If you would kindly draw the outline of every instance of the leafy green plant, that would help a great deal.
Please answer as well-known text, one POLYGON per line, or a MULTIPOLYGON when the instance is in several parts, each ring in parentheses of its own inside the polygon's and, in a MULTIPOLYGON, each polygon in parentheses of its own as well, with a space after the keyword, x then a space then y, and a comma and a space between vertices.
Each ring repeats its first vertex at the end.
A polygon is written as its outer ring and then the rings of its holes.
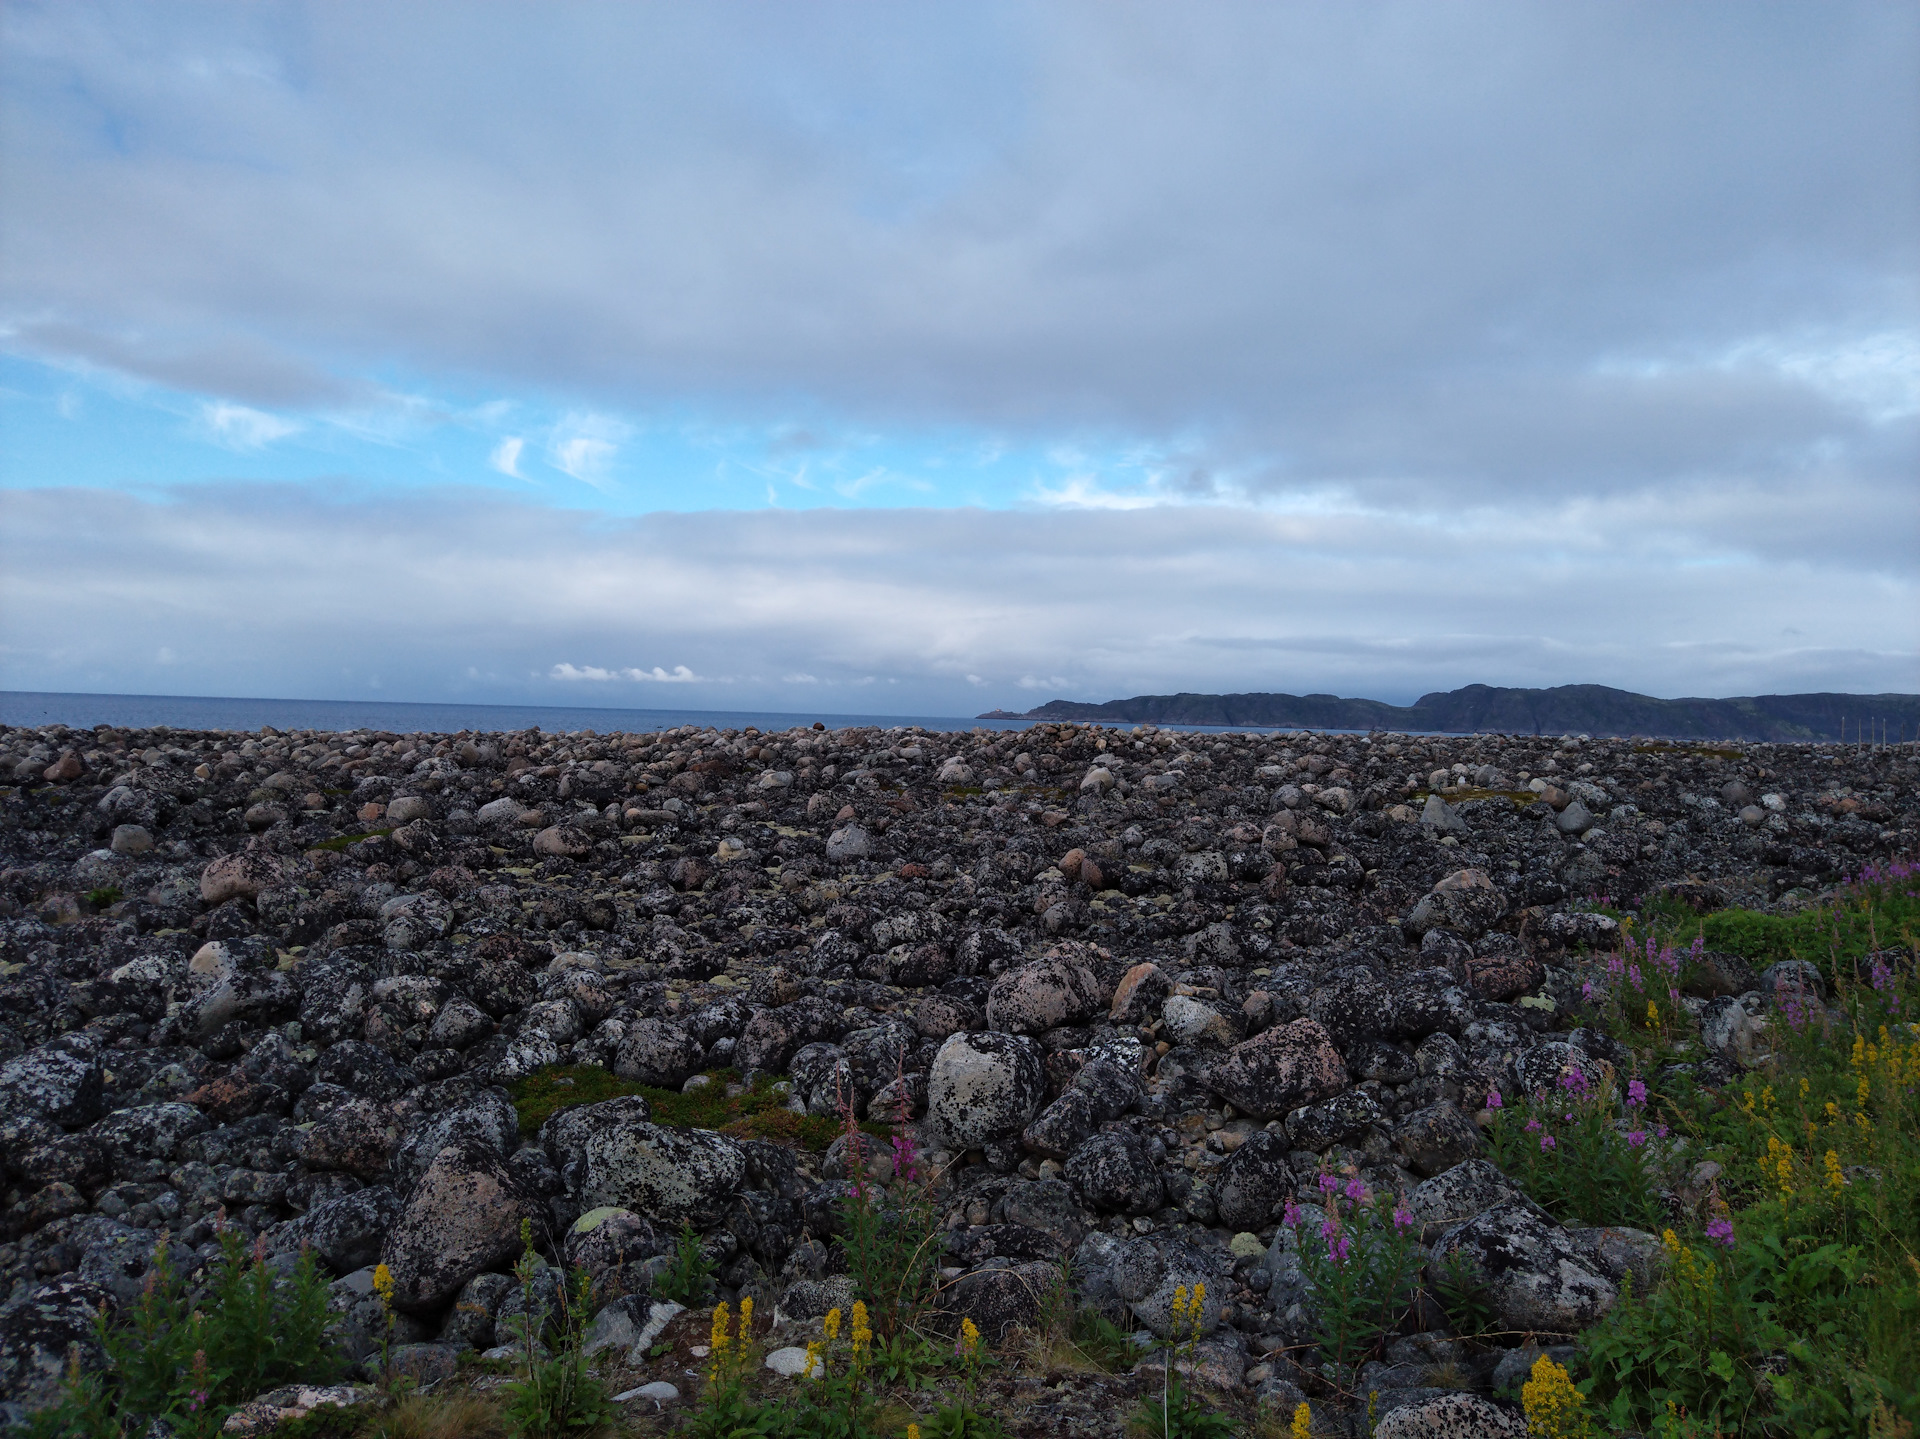
POLYGON ((840 1203, 837 1240, 857 1292, 872 1296, 876 1330, 886 1341, 917 1325, 937 1291, 938 1242, 943 1232, 940 1209, 934 1204, 909 1132, 903 1126, 891 1138, 891 1187, 869 1177, 857 1159, 866 1147, 849 1105, 842 1105, 842 1127, 848 1139, 854 1179, 851 1193, 840 1203))
POLYGON ((1203 1330, 1206 1286, 1197 1282, 1190 1292, 1184 1284, 1176 1288, 1167 1336, 1160 1344, 1163 1356, 1163 1392, 1157 1401, 1150 1396, 1143 1398, 1129 1418, 1127 1430, 1136 1439, 1230 1439, 1235 1427, 1232 1420, 1221 1411, 1200 1405, 1175 1367, 1194 1353, 1203 1330))
POLYGON ((869 1369, 874 1336, 865 1302, 854 1302, 846 1343, 841 1343, 842 1315, 839 1309, 830 1310, 823 1323, 824 1339, 808 1345, 806 1380, 802 1403, 788 1414, 785 1432, 797 1439, 877 1439, 881 1413, 871 1394, 869 1369))
POLYGON ((1069 1322, 1068 1335, 1071 1343, 1088 1362, 1105 1372, 1116 1373, 1128 1370, 1144 1356, 1130 1334, 1098 1310, 1089 1306, 1082 1306, 1074 1310, 1069 1322))
POLYGON ((98 1376, 71 1372, 60 1402, 35 1416, 26 1430, 31 1435, 69 1435, 105 1439, 144 1435, 157 1425, 184 1439, 217 1433, 227 1414, 262 1390, 290 1382, 326 1382, 339 1374, 343 1363, 326 1338, 328 1288, 311 1255, 303 1251, 291 1276, 278 1279, 257 1245, 250 1251, 236 1228, 222 1227, 219 1255, 204 1294, 192 1294, 164 1244, 155 1250, 144 1291, 115 1324, 102 1315, 96 1320, 97 1337, 108 1363, 98 1376))
POLYGON ((1484 1283, 1472 1261, 1459 1250, 1448 1251, 1440 1262, 1433 1287, 1434 1295, 1447 1315, 1453 1331, 1464 1338, 1477 1339, 1491 1332, 1496 1322, 1493 1307, 1484 1283))
POLYGON ((1581 1385, 1608 1424, 1661 1436, 1890 1436, 1909 1432, 1920 1419, 1920 1257, 1920 1001, 1911 936, 1903 954, 1884 948, 1884 935, 1916 873, 1911 865, 1893 865, 1837 896, 1825 913, 1853 914, 1868 947, 1849 959, 1845 929, 1828 931, 1833 1002, 1793 993, 1777 997, 1769 1031, 1772 1059, 1725 1089, 1686 1091, 1670 1107, 1676 1125, 1724 1170, 1689 1222, 1665 1232, 1667 1262, 1658 1283, 1642 1295, 1631 1288, 1600 1324, 1581 1337, 1592 1373, 1581 1385))
POLYGON ((910 1392, 931 1389, 934 1375, 945 1369, 945 1357, 935 1346, 911 1329, 900 1329, 888 1338, 877 1338, 872 1349, 869 1371, 876 1387, 897 1388, 910 1392))
POLYGON ((741 1301, 737 1335, 730 1331, 729 1306, 723 1302, 715 1307, 712 1320, 707 1380, 698 1404, 681 1432, 689 1439, 761 1439, 781 1432, 785 1418, 780 1406, 753 1398, 747 1382, 754 1369, 753 1302, 749 1296, 741 1301))
POLYGON ((1638 1228, 1659 1228, 1665 1213, 1656 1191, 1661 1177, 1656 1165, 1668 1129, 1647 1116, 1648 1092, 1643 1082, 1631 1079, 1623 1106, 1610 1080, 1594 1085, 1579 1068, 1569 1068, 1555 1089, 1505 1103, 1497 1091, 1488 1093, 1488 1103, 1494 1114, 1488 1137, 1493 1161, 1557 1219, 1570 1225, 1622 1224, 1638 1228))
POLYGON ((711 1278, 716 1266, 704 1256, 700 1240, 689 1222, 683 1221, 670 1264, 656 1276, 653 1282, 653 1293, 658 1298, 691 1307, 703 1300, 711 1286, 711 1278))
POLYGON ((1419 1242, 1419 1228, 1411 1214, 1382 1195, 1372 1195, 1356 1177, 1342 1184, 1336 1176, 1323 1172, 1319 1181, 1324 1217, 1317 1226, 1304 1225, 1301 1208, 1289 1200, 1282 1218, 1298 1239, 1301 1265, 1311 1287, 1319 1319, 1317 1339, 1324 1373, 1337 1382, 1397 1322, 1411 1301, 1424 1255, 1419 1242))
POLYGON ((982 1335, 971 1318, 964 1318, 953 1352, 961 1365, 961 1379, 958 1394, 927 1417, 926 1432, 935 1439, 1004 1439, 1005 1429, 998 1418, 982 1410, 978 1404, 978 1390, 982 1367, 986 1359, 982 1335))
POLYGON ((568 1439, 597 1432, 608 1424, 615 1414, 601 1380, 591 1372, 584 1351, 584 1331, 590 1300, 590 1278, 583 1272, 575 1274, 573 1284, 559 1287, 559 1311, 548 1331, 553 1341, 551 1353, 543 1353, 533 1286, 543 1267, 532 1241, 531 1222, 522 1221, 523 1254, 515 1267, 523 1298, 522 1314, 508 1321, 521 1343, 524 1359, 521 1377, 505 1386, 504 1413, 512 1433, 524 1439, 568 1439))
POLYGON ((85 898, 90 907, 103 910, 112 906, 122 898, 123 894, 119 887, 114 885, 107 885, 87 891, 85 898))

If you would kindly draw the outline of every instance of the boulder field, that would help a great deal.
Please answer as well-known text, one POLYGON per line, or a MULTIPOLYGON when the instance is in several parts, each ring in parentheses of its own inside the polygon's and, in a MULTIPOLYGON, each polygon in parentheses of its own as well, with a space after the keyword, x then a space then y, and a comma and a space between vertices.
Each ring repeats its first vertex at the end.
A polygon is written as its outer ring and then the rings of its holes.
MULTIPOLYGON (((901 729, 435 734, 0 728, 0 1400, 42 1403, 95 1310, 130 1302, 160 1241, 188 1269, 216 1255, 216 1225, 237 1225, 280 1263, 309 1248, 330 1273, 343 1342, 364 1360, 381 1326, 371 1267, 391 1267, 399 1344, 446 1356, 494 1345, 522 1295, 507 1277, 528 1224, 547 1258, 587 1269, 603 1294, 642 1295, 688 1223, 714 1266, 720 1294, 803 1320, 844 1296, 831 1249, 834 1205, 863 1156, 668 1124, 639 1093, 560 1110, 528 1132, 513 1087, 556 1066, 593 1066, 664 1091, 777 1076, 781 1102, 810 1115, 854 1114, 908 1134, 943 1215, 946 1299, 994 1335, 1028 1319, 1065 1260, 1080 1294, 1131 1329, 1166 1333, 1177 1287, 1206 1282, 1202 1374, 1243 1396, 1288 1397, 1287 1356, 1312 1340, 1314 1304, 1280 1217, 1331 1172, 1402 1199, 1438 1263, 1458 1255, 1479 1271, 1502 1328, 1553 1342, 1594 1321, 1648 1256, 1647 1235, 1560 1227, 1483 1157, 1486 1100, 1613 1057, 1582 1003, 1581 977, 1620 940, 1608 910, 1658 896, 1695 908, 1789 909, 1920 840, 1911 749, 1669 744, 1562 737, 1197 733, 1043 724, 1009 733, 901 729)), ((1707 955, 1694 967, 1700 1077, 1729 1076, 1763 1052, 1773 990, 1738 958, 1707 955)), ((1447 1362, 1489 1392, 1504 1356, 1462 1349, 1434 1316, 1392 1343, 1371 1384, 1447 1362)))

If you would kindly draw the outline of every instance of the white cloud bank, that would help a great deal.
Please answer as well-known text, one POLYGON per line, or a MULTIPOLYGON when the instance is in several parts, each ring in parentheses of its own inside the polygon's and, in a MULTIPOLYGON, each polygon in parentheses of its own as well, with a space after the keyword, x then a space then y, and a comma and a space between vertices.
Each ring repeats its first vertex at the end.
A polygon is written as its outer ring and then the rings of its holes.
POLYGON ((1608 683, 1662 695, 1920 688, 1920 558, 1869 492, 1662 496, 1417 518, 1352 511, 1304 517, 1223 505, 1138 512, 839 511, 671 514, 628 520, 515 503, 494 492, 436 492, 342 505, 319 488, 191 488, 163 501, 81 490, 0 493, 0 686, 12 689, 142 691, 161 647, 171 652, 166 691, 324 696, 357 691, 372 673, 398 698, 548 699, 668 686, 689 707, 784 706, 802 684, 814 705, 886 688, 890 712, 969 714, 999 704, 1022 709, 1060 692, 1083 699, 1180 690, 1331 691, 1397 700, 1464 683, 1608 683))

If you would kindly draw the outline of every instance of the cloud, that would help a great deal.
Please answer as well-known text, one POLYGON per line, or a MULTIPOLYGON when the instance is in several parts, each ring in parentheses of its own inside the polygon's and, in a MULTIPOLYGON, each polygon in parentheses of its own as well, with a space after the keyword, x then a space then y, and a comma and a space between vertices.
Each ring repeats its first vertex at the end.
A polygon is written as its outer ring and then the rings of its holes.
POLYGON ((216 442, 233 449, 245 451, 255 450, 299 432, 302 427, 299 423, 236 404, 224 403, 208 403, 201 411, 202 424, 216 442))
POLYGON ((634 667, 615 669, 592 666, 578 666, 565 662, 554 664, 548 672, 549 679, 565 682, 605 682, 623 680, 635 682, 682 683, 709 683, 683 665, 677 665, 671 672, 657 665, 648 670, 634 667))
MULTIPOLYGON (((813 456, 821 413, 885 435, 965 428, 982 448, 1090 435, 1179 457, 1150 484, 1045 482, 1035 500, 1070 507, 1237 499, 1336 487, 1376 505, 1449 504, 1787 476, 1835 462, 1894 486, 1915 467, 1913 337, 1920 332, 1920 94, 1910 82, 1920 10, 1871 3, 1742 7, 1278 6, 1214 6, 1202 25, 1180 9, 1128 3, 779 16, 727 2, 660 13, 582 4, 562 17, 500 8, 455 24, 431 6, 400 19, 353 2, 306 7, 293 27, 260 13, 106 12, 91 4, 10 7, 0 314, 18 350, 73 357, 265 412, 348 407, 387 368, 549 397, 578 416, 629 425, 674 406, 780 425, 777 454, 813 456), (517 84, 504 91, 464 83, 510 58, 517 84), (749 19, 767 43, 736 43, 749 19)), ((623 435, 564 423, 543 443, 555 470, 603 490, 614 482, 623 435)), ((849 498, 904 470, 863 464, 836 478, 849 498)))
POLYGON ((514 478, 524 478, 517 467, 525 443, 523 437, 509 437, 500 441, 489 456, 489 464, 492 469, 514 478))
POLYGON ((1227 505, 1126 512, 754 511, 620 517, 544 507, 490 490, 428 490, 344 504, 328 486, 196 486, 159 498, 96 490, 0 490, 0 688, 135 691, 161 646, 180 656, 168 672, 181 692, 331 695, 376 672, 400 698, 570 702, 565 695, 635 693, 670 684, 687 707, 783 709, 803 674, 828 691, 884 685, 890 712, 963 715, 1051 698, 1256 689, 1359 694, 1400 701, 1464 683, 1605 683, 1662 695, 1920 689, 1920 558, 1909 544, 1916 502, 1894 512, 1863 486, 1711 496, 1653 494, 1571 505, 1557 499, 1421 518, 1356 510, 1296 515, 1227 505), (645 667, 618 656, 674 653, 645 667))

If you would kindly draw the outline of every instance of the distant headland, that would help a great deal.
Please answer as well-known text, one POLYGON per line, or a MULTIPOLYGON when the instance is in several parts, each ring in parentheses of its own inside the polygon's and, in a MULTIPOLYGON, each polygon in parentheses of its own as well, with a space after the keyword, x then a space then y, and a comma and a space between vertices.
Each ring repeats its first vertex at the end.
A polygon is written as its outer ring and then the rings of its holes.
POLYGON ((1144 695, 1097 704, 1055 699, 1021 715, 997 710, 979 718, 1355 730, 1385 730, 1460 733, 1584 734, 1711 740, 1902 742, 1920 737, 1920 695, 1820 693, 1739 697, 1662 699, 1600 685, 1566 685, 1547 688, 1505 688, 1476 684, 1446 692, 1428 693, 1407 707, 1366 699, 1274 693, 1144 695))

